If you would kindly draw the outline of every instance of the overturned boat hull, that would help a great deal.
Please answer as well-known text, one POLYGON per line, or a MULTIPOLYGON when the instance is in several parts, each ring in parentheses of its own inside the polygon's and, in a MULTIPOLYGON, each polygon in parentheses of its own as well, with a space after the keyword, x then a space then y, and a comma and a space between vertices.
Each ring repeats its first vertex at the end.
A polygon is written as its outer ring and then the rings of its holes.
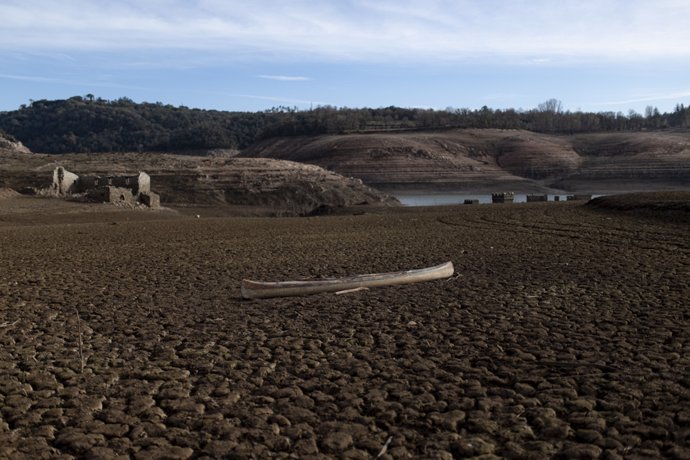
POLYGON ((408 284, 447 278, 453 275, 454 269, 452 262, 447 262, 440 265, 426 268, 396 272, 358 275, 349 277, 329 279, 301 281, 267 282, 254 281, 246 279, 242 281, 241 291, 244 298, 249 299, 279 297, 307 295, 326 292, 344 291, 353 289, 408 284))

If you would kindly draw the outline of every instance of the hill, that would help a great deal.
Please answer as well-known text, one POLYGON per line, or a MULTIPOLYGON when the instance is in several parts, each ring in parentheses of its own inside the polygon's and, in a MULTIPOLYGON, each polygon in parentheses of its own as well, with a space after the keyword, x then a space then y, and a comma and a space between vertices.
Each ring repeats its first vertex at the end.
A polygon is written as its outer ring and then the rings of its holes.
POLYGON ((137 103, 125 97, 114 100, 75 96, 65 100, 37 100, 14 111, 0 112, 0 128, 22 142, 35 152, 47 153, 155 151, 176 152, 204 151, 210 149, 243 149, 258 141, 274 137, 312 136, 327 134, 424 131, 456 128, 515 129, 553 134, 635 131, 690 127, 690 107, 679 104, 673 112, 661 114, 652 110, 645 116, 631 112, 626 116, 621 113, 562 112, 558 101, 550 100, 533 110, 456 109, 439 110, 395 107, 375 108, 338 108, 326 106, 303 111, 280 106, 264 112, 239 112, 196 109, 159 103, 137 103))
MULTIPOLYGON (((8 133, 18 149, 22 142, 34 152, 66 154, 76 152, 120 152, 121 158, 113 154, 98 167, 107 171, 106 163, 125 164, 133 151, 152 156, 149 162, 138 158, 144 170, 161 161, 174 167, 182 159, 170 160, 152 152, 209 154, 217 150, 242 150, 241 157, 221 166, 217 157, 207 163, 191 159, 189 169, 210 168, 209 176, 223 177, 225 173, 215 174, 215 168, 234 170, 237 176, 245 166, 258 181, 259 163, 269 171, 261 178, 271 185, 271 171, 301 171, 296 177, 305 174, 302 166, 255 161, 262 157, 315 165, 387 190, 446 190, 480 192, 511 190, 525 193, 554 191, 601 192, 687 188, 690 183, 690 108, 680 105, 669 115, 652 111, 648 115, 570 112, 542 109, 525 111, 481 109, 435 110, 397 108, 359 109, 320 107, 305 112, 281 107, 264 112, 248 113, 192 109, 154 103, 136 103, 127 98, 108 101, 90 96, 64 100, 36 101, 15 111, 0 113, 0 129, 8 133)), ((217 186, 230 191, 244 183, 240 180, 217 186)), ((182 189, 173 187, 167 199, 180 199, 182 189)), ((175 180, 164 166, 159 174, 170 183, 175 180)), ((200 188, 196 178, 186 185, 194 184, 196 197, 200 188)), ((289 183, 301 182, 289 174, 289 183)), ((240 188, 228 199, 242 195, 240 188)), ((324 200, 308 198, 311 204, 324 200)), ((77 167, 84 161, 74 160, 77 167)))
POLYGON ((269 115, 263 112, 251 113, 191 109, 187 107, 176 107, 159 103, 137 103, 127 98, 108 101, 100 99, 89 99, 76 96, 66 100, 38 100, 15 111, 0 112, 0 129, 20 140, 33 151, 44 153, 162 151, 168 152, 243 147, 254 141, 267 122, 269 115))
POLYGON ((274 138, 258 142, 243 151, 242 156, 275 158, 315 164, 347 176, 356 177, 375 187, 390 190, 400 189, 489 191, 502 188, 525 192, 557 190, 593 192, 677 188, 689 187, 690 181, 690 132, 680 130, 655 132, 595 133, 572 135, 551 135, 518 130, 478 129, 458 129, 440 131, 310 136, 274 138))

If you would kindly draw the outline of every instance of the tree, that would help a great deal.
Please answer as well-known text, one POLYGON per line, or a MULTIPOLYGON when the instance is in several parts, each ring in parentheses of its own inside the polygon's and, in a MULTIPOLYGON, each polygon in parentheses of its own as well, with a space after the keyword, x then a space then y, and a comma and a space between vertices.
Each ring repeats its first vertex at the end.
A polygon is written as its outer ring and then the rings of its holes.
POLYGON ((645 118, 649 119, 657 117, 660 117, 660 114, 659 109, 650 105, 645 108, 645 118))
POLYGON ((562 105, 561 101, 554 98, 552 98, 538 105, 538 110, 541 112, 562 113, 562 105))

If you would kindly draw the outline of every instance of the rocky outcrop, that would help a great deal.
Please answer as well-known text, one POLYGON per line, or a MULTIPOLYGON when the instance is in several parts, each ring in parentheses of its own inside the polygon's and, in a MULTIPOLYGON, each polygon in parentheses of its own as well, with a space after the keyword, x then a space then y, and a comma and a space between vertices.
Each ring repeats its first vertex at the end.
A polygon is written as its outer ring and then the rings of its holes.
POLYGON ((181 159, 177 156, 177 161, 182 161, 185 166, 152 170, 151 175, 163 197, 174 197, 168 201, 180 204, 240 205, 275 209, 279 213, 298 215, 313 214, 317 209, 347 207, 358 205, 383 206, 399 205, 397 200, 366 185, 359 179, 345 177, 317 166, 279 160, 238 158, 223 159, 215 158, 199 158, 194 161, 193 168, 189 158, 181 159))
POLYGON ((4 150, 15 153, 28 154, 32 152, 20 142, 12 138, 2 134, 0 134, 0 151, 4 150))
MULTIPOLYGON (((117 154, 59 155, 60 167, 88 180, 96 178, 135 177, 136 171, 147 170, 164 206, 235 206, 256 208, 258 214, 303 215, 324 213, 324 210, 361 205, 376 206, 391 206, 400 205, 397 200, 364 184, 360 179, 345 177, 317 166, 279 160, 239 158, 219 156, 189 156, 147 153, 137 154, 117 154)), ((54 156, 33 154, 30 158, 10 160, 0 163, 0 184, 18 190, 51 188, 51 179, 57 172, 54 156)), ((73 191, 79 193, 84 191, 75 184, 73 191)), ((119 196, 115 192, 107 191, 107 196, 119 196)), ((114 182, 106 185, 115 187, 123 184, 114 182)))

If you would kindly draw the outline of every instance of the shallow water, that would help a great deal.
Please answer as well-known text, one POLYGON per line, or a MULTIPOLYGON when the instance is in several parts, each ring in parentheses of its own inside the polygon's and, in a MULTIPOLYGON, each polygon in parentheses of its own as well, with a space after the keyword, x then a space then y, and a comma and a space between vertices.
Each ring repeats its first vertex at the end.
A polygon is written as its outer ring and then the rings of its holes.
MULTIPOLYGON (((456 193, 451 192, 443 193, 427 193, 421 194, 417 193, 395 192, 390 193, 397 198, 404 206, 426 206, 447 205, 462 204, 466 200, 479 200, 479 204, 485 204, 492 203, 491 194, 478 194, 456 193)), ((514 203, 525 203, 527 200, 527 194, 523 193, 515 193, 514 203)), ((566 201, 567 195, 558 195, 548 194, 548 201, 554 201, 557 195, 560 201, 566 201)))

